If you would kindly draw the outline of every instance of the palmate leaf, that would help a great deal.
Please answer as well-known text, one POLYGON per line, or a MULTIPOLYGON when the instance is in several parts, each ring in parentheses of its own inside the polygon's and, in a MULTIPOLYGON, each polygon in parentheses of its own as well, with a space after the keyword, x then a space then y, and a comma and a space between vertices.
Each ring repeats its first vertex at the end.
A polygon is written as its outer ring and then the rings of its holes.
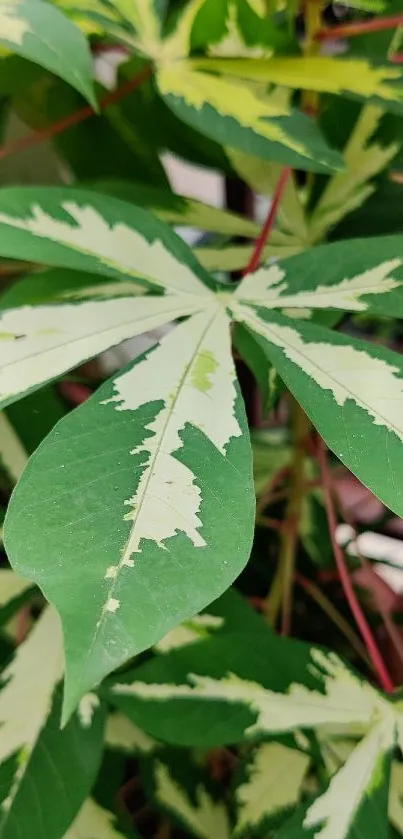
POLYGON ((49 606, 42 615, 25 642, 20 645, 13 660, 2 676, 3 685, 0 691, 0 781, 1 789, 0 836, 4 839, 16 839, 23 835, 32 835, 41 839, 59 839, 75 817, 94 781, 100 762, 102 749, 103 713, 96 697, 84 697, 79 711, 64 730, 60 731, 61 692, 58 687, 63 671, 62 639, 59 618, 49 606), (28 714, 26 704, 27 691, 30 699, 28 714))
MULTIPOLYGON (((223 665, 230 664, 219 641, 208 642, 203 656, 199 646, 187 654, 189 671, 184 670, 185 654, 171 654, 171 662, 158 660, 135 670, 131 680, 116 682, 110 693, 111 700, 136 717, 142 715, 149 730, 165 727, 171 719, 171 739, 175 737, 183 744, 186 737, 196 743, 213 727, 216 738, 230 742, 234 733, 230 720, 238 726, 239 739, 260 738, 265 735, 315 729, 319 739, 329 731, 335 738, 353 734, 363 737, 332 777, 327 788, 302 808, 303 812, 278 834, 295 839, 357 839, 360 835, 385 837, 390 763, 397 737, 401 743, 403 728, 403 719, 397 708, 372 687, 348 669, 335 654, 312 648, 305 672, 301 670, 301 683, 291 682, 283 693, 263 686, 261 681, 284 682, 284 670, 292 672, 294 663, 285 658, 287 644, 273 637, 271 641, 273 671, 267 674, 264 656, 268 651, 267 639, 260 661, 260 681, 252 681, 230 672, 222 676, 223 665), (379 810, 376 833, 371 833, 375 810, 379 810), (171 684, 161 680, 170 670, 172 675, 171 684), (206 672, 221 672, 220 676, 208 676, 206 672)), ((269 773, 260 779, 261 793, 266 779, 267 793, 261 800, 261 810, 254 825, 250 810, 246 807, 247 829, 252 834, 260 819, 277 814, 283 800, 285 806, 296 801, 300 784, 309 763, 303 760, 298 767, 298 781, 292 791, 287 786, 287 778, 283 778, 280 794, 274 800, 269 773)), ((238 672, 259 671, 258 661, 245 663, 240 654, 250 647, 245 639, 233 657, 238 672)), ((281 745, 269 743, 259 748, 268 751, 281 745)), ((251 780, 244 796, 253 793, 251 780)))
POLYGON ((227 76, 259 83, 263 82, 298 89, 312 90, 359 98, 366 102, 377 105, 381 105, 383 109, 399 114, 403 114, 403 71, 395 66, 372 65, 367 58, 349 58, 324 56, 302 57, 289 56, 264 59, 194 59, 192 63, 193 72, 212 73, 217 72, 227 76))
POLYGON ((65 716, 70 714, 82 694, 118 665, 159 640, 173 626, 203 608, 232 582, 248 559, 253 529, 253 502, 250 446, 231 355, 229 322, 222 305, 213 301, 204 311, 178 326, 155 348, 101 388, 92 399, 60 423, 33 457, 10 507, 7 539, 14 567, 37 582, 61 614, 64 626, 67 674, 65 716), (31 529, 30 549, 20 537, 21 501, 31 529), (79 616, 70 597, 87 603, 79 616), (39 523, 45 509, 48 521, 45 530, 39 523), (80 564, 73 562, 78 552, 80 564))
POLYGON ((44 67, 62 78, 84 95, 91 104, 97 108, 93 85, 92 61, 89 46, 84 36, 76 26, 66 18, 64 14, 48 2, 30 2, 30 0, 3 0, 0 4, 0 43, 20 55, 44 67))

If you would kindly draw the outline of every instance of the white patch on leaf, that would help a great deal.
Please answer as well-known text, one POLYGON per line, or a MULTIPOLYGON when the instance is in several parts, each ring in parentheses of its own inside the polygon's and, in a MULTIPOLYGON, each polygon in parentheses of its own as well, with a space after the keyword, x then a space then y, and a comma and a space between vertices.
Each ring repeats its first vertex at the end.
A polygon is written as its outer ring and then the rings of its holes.
POLYGON ((100 701, 97 695, 93 693, 88 693, 82 697, 78 706, 78 716, 83 727, 88 728, 91 726, 94 714, 100 705, 100 701))
POLYGON ((4 412, 0 412, 0 462, 5 468, 7 472, 14 482, 18 481, 28 461, 28 456, 26 451, 12 425, 4 412))
POLYGON ((184 446, 180 435, 188 424, 200 429, 224 456, 229 440, 242 434, 235 415, 235 375, 230 344, 229 321, 221 306, 214 306, 183 323, 165 337, 157 348, 130 370, 114 380, 115 395, 104 404, 114 404, 117 411, 134 411, 146 404, 153 403, 157 406, 155 418, 144 427, 144 441, 133 450, 132 454, 146 453, 147 461, 134 495, 125 502, 129 509, 124 518, 133 524, 121 565, 133 565, 132 555, 141 551, 141 539, 149 539, 164 548, 164 541, 182 530, 196 547, 205 546, 205 540, 200 532, 202 522, 198 515, 201 503, 201 491, 191 470, 172 455, 184 446))
POLYGON ((184 825, 188 827, 194 835, 200 839, 230 839, 230 830, 228 816, 225 806, 220 802, 216 802, 208 793, 204 786, 199 784, 193 791, 194 802, 190 797, 188 792, 175 781, 171 775, 167 766, 157 760, 155 767, 154 777, 155 783, 155 797, 158 802, 176 815, 184 825))
POLYGON ((115 613, 120 607, 120 601, 117 599, 112 597, 110 598, 109 598, 106 604, 106 611, 111 613, 115 613))
POLYGON ((155 328, 200 308, 194 296, 169 295, 162 297, 126 298, 70 304, 24 306, 0 312, 0 331, 9 337, 1 342, 0 371, 0 401, 25 392, 60 374, 93 356, 126 339, 155 328))
POLYGON ((391 272, 403 264, 401 259, 395 258, 381 263, 362 273, 350 278, 344 278, 340 282, 329 285, 317 285, 315 289, 286 294, 288 287, 286 280, 286 272, 277 266, 259 269, 255 274, 248 275, 238 288, 236 294, 237 298, 270 308, 284 308, 282 307, 321 309, 333 308, 359 312, 367 310, 369 306, 368 302, 360 298, 366 295, 379 295, 387 293, 400 286, 401 282, 391 277, 391 272))
POLYGON ((282 810, 295 806, 299 801, 302 784, 310 762, 310 758, 299 751, 285 746, 279 743, 262 743, 253 754, 247 766, 247 779, 237 787, 235 795, 237 806, 237 818, 235 836, 241 836, 248 835, 252 830, 260 827, 266 819, 277 814, 282 810))
POLYGON ((172 630, 154 646, 155 650, 161 653, 165 653, 173 649, 176 649, 206 638, 210 635, 210 632, 220 628, 225 623, 222 617, 206 614, 201 614, 181 624, 172 630))
POLYGON ((0 38, 22 47, 24 36, 31 31, 29 22, 23 16, 19 14, 19 4, 15 2, 12 3, 0 2, 0 38))
POLYGON ((17 573, 10 569, 2 569, 0 572, 0 608, 6 605, 13 599, 20 596, 25 591, 32 586, 31 582, 19 576, 17 573))
POLYGON ((115 819, 114 815, 110 812, 100 807, 96 802, 91 799, 87 799, 72 825, 62 839, 124 839, 125 834, 121 833, 114 825, 115 819))
POLYGON ((236 307, 236 318, 249 324, 252 329, 274 345, 282 348, 286 357, 310 377, 324 390, 330 391, 338 406, 342 407, 350 400, 368 414, 376 426, 381 426, 394 433, 403 441, 403 379, 400 369, 373 355, 368 351, 351 346, 332 343, 332 335, 329 330, 329 342, 310 342, 303 339, 297 329, 262 320, 254 313, 243 307, 236 307))
POLYGON ((51 216, 37 204, 31 207, 31 217, 21 218, 0 212, 0 223, 28 232, 38 237, 54 241, 98 260, 106 265, 122 272, 158 285, 171 291, 206 296, 211 296, 212 292, 208 289, 186 264, 180 262, 164 245, 158 238, 151 243, 133 228, 122 222, 111 224, 92 206, 80 206, 73 201, 63 201, 60 208, 71 216, 73 224, 51 216))
POLYGON ((128 719, 125 715, 118 712, 109 715, 106 725, 105 742, 110 748, 134 754, 138 753, 143 754, 150 754, 158 745, 157 741, 152 738, 128 719))
POLYGON ((2 675, 3 686, 0 692, 0 765, 13 755, 18 757, 17 768, 7 795, 3 803, 3 810, 10 810, 25 772, 30 756, 42 729, 46 723, 51 710, 54 691, 63 674, 64 664, 62 634, 60 620, 55 610, 49 605, 43 613, 26 639, 17 649, 13 659, 2 675), (27 696, 29 696, 29 707, 27 710, 27 696))
POLYGON ((344 765, 333 777, 326 791, 315 800, 308 809, 303 822, 304 830, 315 828, 315 839, 347 839, 355 817, 366 794, 373 794, 385 780, 382 769, 386 754, 392 751, 395 741, 395 722, 393 708, 389 705, 389 713, 384 709, 385 716, 373 727, 352 752, 344 765))
POLYGON ((250 737, 258 734, 293 731, 298 728, 316 728, 322 726, 334 726, 341 727, 355 723, 366 727, 376 715, 389 708, 387 701, 367 683, 362 683, 343 663, 336 655, 323 653, 317 650, 312 650, 313 672, 322 683, 324 693, 309 689, 299 684, 292 684, 286 694, 271 691, 254 682, 241 679, 231 673, 221 679, 215 679, 205 676, 189 674, 190 685, 149 684, 136 681, 132 684, 118 684, 113 687, 114 692, 121 695, 133 695, 143 699, 162 701, 178 698, 202 698, 207 701, 224 701, 248 706, 256 715, 256 721, 245 730, 250 737))

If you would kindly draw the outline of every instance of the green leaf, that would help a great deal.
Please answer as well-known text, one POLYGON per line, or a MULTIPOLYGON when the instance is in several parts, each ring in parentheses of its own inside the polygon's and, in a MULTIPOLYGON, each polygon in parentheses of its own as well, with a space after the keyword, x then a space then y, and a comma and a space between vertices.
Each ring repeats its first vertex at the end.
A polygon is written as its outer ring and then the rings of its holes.
POLYGON ((224 76, 217 76, 201 71, 192 61, 180 60, 174 62, 162 63, 157 73, 157 82, 161 93, 170 108, 185 122, 195 127, 203 134, 214 139, 220 138, 222 144, 268 160, 273 160, 292 166, 318 172, 327 172, 344 168, 340 154, 329 147, 312 120, 303 114, 291 109, 277 93, 265 95, 259 87, 224 76))
POLYGON ((21 259, 22 252, 25 259, 48 265, 55 265, 104 275, 120 279, 137 279, 147 287, 165 288, 175 293, 180 292, 205 296, 209 291, 203 286, 211 284, 211 280, 197 262, 184 242, 164 224, 146 211, 117 199, 71 188, 16 188, 2 189, 0 197, 0 255, 21 259))
POLYGON ((218 73, 253 82, 270 83, 291 88, 325 92, 357 98, 399 114, 403 114, 403 74, 400 67, 391 65, 372 65, 370 61, 364 58, 351 58, 324 56, 289 56, 264 59, 194 59, 195 72, 218 73))
POLYGON ((14 568, 36 580, 63 618, 67 673, 64 717, 68 717, 83 693, 123 662, 160 640, 173 626, 195 614, 226 589, 247 563, 252 539, 254 510, 250 445, 231 354, 229 322, 223 307, 212 298, 211 305, 170 332, 161 343, 105 385, 90 400, 59 423, 29 463, 10 504, 5 539, 14 568), (22 533, 29 521, 29 546, 22 533), (44 530, 40 510, 46 510, 47 525, 44 530))
POLYGON ((93 88, 92 60, 89 46, 84 36, 76 26, 65 17, 63 13, 47 2, 31 2, 31 0, 3 0, 0 5, 0 43, 22 56, 44 67, 62 78, 83 94, 96 110, 97 104, 93 88))
POLYGON ((108 748, 130 754, 151 754, 159 745, 157 741, 150 737, 143 731, 132 723, 125 715, 118 712, 109 714, 106 725, 105 736, 105 743, 108 748))
POLYGON ((271 742, 260 744, 244 762, 241 768, 242 780, 239 780, 235 790, 236 822, 234 837, 242 837, 246 835, 265 835, 268 829, 279 816, 284 816, 285 812, 299 803, 302 785, 310 763, 309 756, 294 748, 289 747, 281 743, 271 742))
POLYGON ((4 839, 17 839, 25 834, 44 839, 59 839, 74 818, 94 781, 101 757, 102 745, 103 714, 96 697, 85 697, 78 713, 64 730, 60 731, 61 692, 56 688, 63 672, 62 640, 59 619, 51 608, 47 608, 24 643, 19 646, 13 660, 3 674, 3 686, 0 692, 0 778, 2 809, 0 820, 0 836, 4 839), (29 714, 25 703, 29 691, 29 714))
POLYGON ((214 207, 192 198, 171 193, 169 191, 128 181, 102 181, 97 183, 87 184, 87 186, 101 193, 114 195, 127 201, 132 201, 142 207, 150 209, 160 218, 168 224, 185 225, 210 232, 224 234, 232 236, 257 237, 260 231, 260 226, 254 221, 231 212, 214 207))
POLYGON ((91 839, 96 836, 96 839, 122 839, 126 834, 121 832, 115 825, 115 818, 113 814, 99 805, 92 799, 88 798, 81 809, 76 819, 73 824, 62 839, 91 839))
MULTIPOLYGON (((301 309, 314 310, 338 309, 355 312, 372 312, 380 315, 403 316, 403 237, 396 237, 350 240, 346 242, 325 245, 312 249, 246 276, 235 292, 235 299, 247 301, 255 306, 263 306, 267 311, 280 308, 291 309, 296 316, 301 309)), ((299 316, 306 317, 306 312, 299 316)))
POLYGON ((32 279, 28 278, 17 284, 3 301, 7 307, 15 300, 19 305, 4 309, 0 314, 1 359, 0 364, 0 405, 5 406, 88 359, 129 338, 155 328, 198 309, 200 305, 195 304, 196 296, 172 294, 138 298, 139 286, 131 282, 106 282, 90 276, 75 277, 67 272, 49 271, 32 279))
POLYGON ((276 312, 262 309, 254 311, 245 306, 237 310, 236 317, 247 325, 261 345, 262 349, 330 447, 348 468, 387 505, 399 515, 403 515, 403 479, 401 461, 401 448, 403 436, 403 367, 401 356, 388 350, 331 331, 313 324, 289 319, 276 312))

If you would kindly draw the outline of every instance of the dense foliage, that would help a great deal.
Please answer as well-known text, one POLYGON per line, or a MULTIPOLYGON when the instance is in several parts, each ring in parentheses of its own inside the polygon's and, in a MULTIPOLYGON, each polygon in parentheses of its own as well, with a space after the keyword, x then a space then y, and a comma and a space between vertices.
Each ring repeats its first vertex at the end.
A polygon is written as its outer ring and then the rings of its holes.
POLYGON ((379 499, 382 521, 403 515, 403 370, 398 319, 403 316, 403 221, 402 210, 403 80, 401 0, 353 0, 339 26, 322 0, 207 0, 0 0, 0 93, 3 139, 0 157, 21 162, 0 172, 0 509, 4 515, 4 559, 0 572, 0 839, 118 839, 122 837, 232 839, 386 839, 403 835, 403 706, 399 689, 403 668, 393 675, 383 642, 385 626, 401 660, 398 620, 355 588, 359 566, 376 593, 376 573, 357 548, 352 528, 349 557, 342 551, 338 517, 350 521, 335 481, 352 474, 379 499), (173 192, 163 161, 166 152, 221 174, 238 199, 223 210, 173 192), (123 342, 146 335, 136 357, 107 380, 104 365, 86 363, 123 342), (254 195, 269 198, 269 213, 262 229, 248 209, 254 195), (109 91, 100 81, 99 66, 112 55, 120 59, 109 91), (36 148, 38 172, 34 186, 24 173, 25 155, 36 148), (203 233, 193 250, 176 231, 185 227, 203 233), (7 141, 14 120, 34 132, 7 141), (58 161, 48 177, 49 158, 58 161))

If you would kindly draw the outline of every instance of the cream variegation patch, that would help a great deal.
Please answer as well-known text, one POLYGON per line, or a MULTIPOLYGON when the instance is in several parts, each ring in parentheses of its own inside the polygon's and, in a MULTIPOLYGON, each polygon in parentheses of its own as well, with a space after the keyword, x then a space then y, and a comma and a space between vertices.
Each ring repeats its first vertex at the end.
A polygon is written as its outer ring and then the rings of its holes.
POLYGON ((4 466, 7 472, 14 482, 18 481, 28 461, 28 456, 26 451, 12 425, 4 412, 0 412, 0 464, 4 466))
POLYGON ((313 671, 322 682, 325 692, 310 690, 301 684, 292 684, 286 694, 279 693, 263 688, 260 684, 242 679, 231 673, 220 680, 193 674, 188 675, 191 685, 150 684, 138 682, 116 685, 113 689, 117 694, 137 696, 141 698, 162 701, 178 698, 202 698, 207 701, 224 701, 231 703, 247 705, 256 715, 256 721, 245 731, 250 737, 259 734, 291 731, 300 728, 316 728, 322 726, 342 728, 353 723, 366 727, 371 723, 372 719, 390 707, 385 699, 367 683, 363 683, 347 669, 339 658, 331 653, 327 655, 318 650, 312 650, 313 671))
POLYGON ((121 298, 71 304, 28 306, 6 310, 0 314, 0 331, 8 334, 8 339, 1 342, 0 370, 0 402, 37 386, 126 339, 156 328, 179 317, 203 308, 203 300, 194 296, 167 295, 163 297, 121 298))
POLYGON ((395 720, 391 705, 388 712, 384 710, 384 716, 368 733, 354 749, 344 765, 333 777, 325 793, 316 798, 307 810, 303 823, 304 830, 315 828, 315 839, 347 839, 355 817, 367 791, 371 790, 372 794, 386 781, 383 775, 383 763, 387 753, 392 752, 395 742, 395 720))
POLYGON ((173 649, 177 649, 208 637, 210 633, 222 627, 224 623, 224 619, 218 616, 206 614, 201 614, 181 624, 172 630, 154 646, 155 650, 161 653, 166 653, 173 649))
POLYGON ((62 839, 124 839, 124 834, 120 832, 114 824, 115 818, 111 812, 102 808, 92 799, 87 799, 72 825, 62 839))
POLYGON ((71 217, 71 223, 52 216, 38 204, 32 204, 30 217, 22 218, 0 212, 0 223, 20 230, 24 230, 38 237, 57 242, 85 255, 93 257, 101 263, 120 272, 140 278, 174 292, 207 296, 211 296, 211 292, 192 271, 189 266, 179 260, 164 245, 161 240, 157 238, 150 242, 135 229, 122 222, 109 223, 96 208, 90 205, 79 205, 73 201, 66 200, 61 203, 60 208, 71 217))
POLYGON ((367 295, 381 295, 389 292, 401 285, 401 281, 396 280, 391 273, 403 264, 403 260, 396 258, 387 260, 360 274, 350 278, 344 278, 340 282, 329 285, 319 285, 314 289, 287 294, 288 288, 285 271, 276 265, 269 268, 261 268, 254 274, 248 275, 238 288, 235 295, 237 299, 251 302, 256 305, 260 304, 267 308, 281 308, 285 307, 318 309, 337 308, 349 311, 361 312, 369 308, 369 303, 361 298, 367 295))
POLYGON ((91 726, 94 715, 100 704, 99 697, 93 693, 88 693, 83 696, 78 706, 78 717, 83 727, 88 728, 91 726))
POLYGON ((19 46, 23 46, 24 36, 31 31, 29 21, 19 12, 24 6, 18 2, 0 2, 0 41, 4 40, 19 46))
POLYGON ((197 548, 206 545, 202 531, 203 523, 199 515, 201 503, 201 491, 190 468, 172 455, 184 446, 180 435, 188 424, 201 430, 216 448, 224 455, 231 438, 240 436, 241 432, 235 413, 236 377, 232 359, 228 316, 220 305, 215 304, 179 326, 164 338, 159 346, 133 368, 114 381, 115 395, 104 404, 114 406, 117 411, 135 411, 145 404, 155 404, 156 416, 144 429, 144 440, 131 454, 146 454, 146 464, 135 492, 126 502, 127 510, 123 517, 132 523, 131 532, 119 567, 134 565, 133 555, 141 550, 141 541, 149 539, 164 548, 164 541, 182 530, 197 548))
POLYGON ((172 776, 167 766, 158 760, 155 766, 155 797, 158 802, 176 815, 184 825, 189 827, 193 835, 202 839, 230 839, 230 829, 228 815, 224 804, 214 800, 200 783, 193 792, 194 801, 192 800, 186 790, 179 785, 172 776))
POLYGON ((310 763, 309 756, 279 743, 271 742, 262 744, 257 748, 247 766, 247 779, 237 787, 235 795, 237 804, 237 817, 235 837, 248 835, 250 831, 260 827, 268 817, 273 816, 282 810, 290 808, 298 803, 302 784, 310 763))
POLYGON ((31 582, 19 576, 17 573, 10 569, 5 568, 0 571, 0 608, 6 605, 13 599, 20 596, 32 586, 31 582))
POLYGON ((157 741, 152 738, 133 723, 123 714, 119 713, 109 714, 106 725, 105 738, 105 742, 110 748, 134 754, 135 753, 149 754, 156 749, 158 745, 157 741))
POLYGON ((385 427, 403 441, 403 376, 400 368, 392 365, 362 349, 358 349, 351 345, 343 345, 332 343, 332 335, 329 331, 329 342, 306 342, 296 328, 263 321, 256 314, 244 307, 236 307, 236 318, 249 324, 254 331, 263 336, 271 343, 283 349, 285 356, 319 385, 324 391, 330 391, 337 404, 342 407, 350 400, 367 413, 375 425, 385 427))
POLYGON ((28 637, 17 649, 14 658, 2 675, 3 688, 0 692, 0 765, 12 756, 19 756, 16 771, 7 796, 3 801, 2 808, 4 813, 9 811, 24 775, 29 758, 41 731, 47 720, 50 713, 54 691, 63 674, 64 664, 61 622, 53 607, 48 606, 45 610, 28 637), (26 705, 27 695, 29 695, 29 714, 26 705))

